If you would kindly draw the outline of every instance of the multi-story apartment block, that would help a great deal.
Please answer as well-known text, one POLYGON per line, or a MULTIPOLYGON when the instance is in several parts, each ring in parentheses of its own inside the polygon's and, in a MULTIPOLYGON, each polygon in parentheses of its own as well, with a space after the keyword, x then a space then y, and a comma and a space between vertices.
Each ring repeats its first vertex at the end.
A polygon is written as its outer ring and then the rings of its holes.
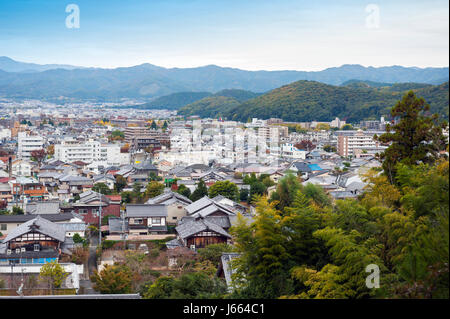
POLYGON ((17 154, 18 158, 29 159, 30 159, 32 151, 39 150, 44 148, 44 138, 38 135, 30 135, 26 132, 19 132, 18 135, 18 150, 17 154))
POLYGON ((376 120, 370 121, 360 121, 360 127, 361 129, 376 130, 385 130, 387 122, 384 119, 384 117, 381 117, 380 121, 376 120))
POLYGON ((348 156, 354 156, 354 150, 357 149, 361 150, 378 148, 380 143, 374 140, 374 135, 380 135, 384 133, 384 131, 365 131, 360 130, 356 131, 335 131, 338 138, 337 147, 337 151, 339 155, 347 157, 348 156))
POLYGON ((116 144, 103 144, 97 141, 91 139, 85 142, 80 142, 76 140, 65 140, 60 144, 55 144, 55 159, 65 162, 71 163, 77 161, 81 161, 87 163, 91 163, 95 162, 104 164, 110 166, 125 164, 129 164, 129 155, 128 157, 128 162, 126 156, 120 152, 120 145, 116 144))
POLYGON ((281 156, 285 158, 291 158, 297 160, 301 160, 299 159, 305 160, 306 158, 307 151, 298 149, 291 143, 286 143, 281 146, 281 156))

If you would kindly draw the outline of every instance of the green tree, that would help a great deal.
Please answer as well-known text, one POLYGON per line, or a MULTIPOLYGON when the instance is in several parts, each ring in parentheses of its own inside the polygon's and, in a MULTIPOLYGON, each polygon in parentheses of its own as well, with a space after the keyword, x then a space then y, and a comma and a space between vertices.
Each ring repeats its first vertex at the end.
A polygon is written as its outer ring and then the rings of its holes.
POLYGON ((47 282, 49 286, 53 293, 54 288, 60 288, 63 282, 69 274, 64 269, 57 261, 52 261, 45 264, 41 267, 39 276, 41 280, 47 282))
POLYGON ((392 118, 396 119, 397 123, 392 126, 388 124, 386 126, 386 133, 374 137, 382 143, 391 143, 385 151, 378 156, 383 162, 382 166, 391 183, 395 183, 396 169, 397 163, 402 163, 406 165, 415 165, 419 163, 434 163, 440 155, 439 152, 445 150, 448 144, 446 139, 443 134, 443 130, 447 127, 446 121, 440 122, 437 114, 430 116, 426 115, 430 108, 423 98, 417 98, 413 91, 409 91, 391 110, 391 114, 392 118))
POLYGON ((148 183, 146 188, 145 195, 146 197, 151 198, 155 197, 162 194, 164 191, 164 184, 154 181, 150 181, 152 182, 148 183))
POLYGON ((208 190, 203 180, 200 180, 197 186, 197 187, 192 194, 190 199, 193 201, 196 201, 202 198, 203 197, 208 195, 208 190))
POLYGON ((290 173, 280 179, 277 185, 276 191, 272 193, 271 197, 271 201, 276 201, 278 202, 276 207, 281 210, 286 206, 290 206, 298 190, 300 189, 301 185, 299 181, 295 175, 290 173))
POLYGON ((250 191, 249 195, 251 200, 253 200, 254 196, 257 195, 264 195, 267 189, 266 185, 262 182, 258 181, 254 182, 250 185, 250 191))
POLYGON ((92 188, 93 191, 105 195, 111 195, 112 193, 112 192, 109 188, 105 183, 95 183, 93 187, 92 188))
POLYGON ((212 185, 209 189, 209 197, 212 198, 217 197, 215 196, 221 195, 232 200, 238 200, 239 196, 239 191, 237 185, 227 180, 225 181, 218 181, 212 185))
POLYGON ((183 184, 182 184, 178 187, 177 192, 180 194, 188 198, 190 198, 191 194, 191 193, 190 189, 183 184))
POLYGON ((126 187, 128 183, 126 179, 122 176, 121 175, 117 175, 115 178, 115 184, 114 186, 116 191, 119 193, 126 187))
POLYGON ((241 255, 234 263, 236 273, 233 278, 235 288, 234 297, 255 298, 275 298, 292 292, 292 281, 289 274, 286 269, 290 256, 283 244, 286 239, 283 234, 280 212, 275 209, 274 203, 268 204, 266 197, 260 197, 256 202, 256 208, 257 214, 254 222, 249 226, 240 214, 236 223, 230 230, 233 235, 236 249, 241 255))
POLYGON ((222 243, 218 244, 213 244, 209 245, 204 248, 202 248, 198 249, 198 253, 202 261, 206 260, 211 261, 214 265, 218 265, 220 261, 222 254, 226 252, 231 252, 233 248, 232 247, 232 246, 225 243, 222 243))
POLYGON ((12 214, 15 215, 22 215, 24 214, 24 210, 21 207, 17 206, 13 206, 12 210, 12 214))
POLYGON ((342 128, 342 130, 354 130, 353 126, 350 124, 345 124, 342 128))
POLYGON ((240 189, 240 193, 239 195, 240 201, 244 201, 243 202, 248 200, 249 196, 249 190, 246 188, 242 188, 240 189))
POLYGON ((129 268, 125 266, 121 265, 106 265, 99 274, 96 270, 91 277, 91 280, 94 284, 94 289, 98 291, 103 294, 122 294, 131 293, 132 274, 129 268))

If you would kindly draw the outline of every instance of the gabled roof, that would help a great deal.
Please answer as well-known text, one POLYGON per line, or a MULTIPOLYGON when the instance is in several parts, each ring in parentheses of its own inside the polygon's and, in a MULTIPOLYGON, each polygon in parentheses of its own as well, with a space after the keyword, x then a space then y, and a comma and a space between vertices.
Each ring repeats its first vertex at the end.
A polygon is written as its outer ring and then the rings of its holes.
POLYGON ((64 243, 65 237, 65 230, 62 226, 55 223, 49 221, 37 215, 37 217, 22 224, 17 227, 10 232, 5 239, 4 242, 8 242, 15 238, 32 231, 35 231, 48 236, 57 240, 64 243))
MULTIPOLYGON (((22 223, 30 220, 36 218, 36 215, 0 215, 0 222, 5 223, 22 223)), ((48 220, 54 222, 68 221, 74 217, 74 213, 59 213, 57 214, 47 214, 39 215, 40 217, 48 220)))
POLYGON ((198 220, 193 220, 179 225, 175 228, 179 236, 183 239, 190 237, 200 232, 207 231, 211 231, 219 234, 226 237, 231 238, 231 236, 221 227, 215 224, 204 219, 196 219, 198 220))
POLYGON ((207 196, 204 197, 189 205, 185 207, 185 209, 189 215, 194 216, 200 216, 204 217, 210 214, 219 210, 223 212, 228 215, 235 215, 235 213, 232 209, 214 201, 207 196))
POLYGON ((167 217, 167 206, 165 205, 161 205, 141 204, 130 204, 126 205, 126 215, 128 218, 133 217, 167 217))
MULTIPOLYGON (((203 219, 205 220, 212 223, 217 225, 225 229, 227 229, 231 227, 231 223, 229 217, 227 216, 207 216, 203 219)), ((198 218, 190 216, 185 216, 180 220, 179 225, 198 219, 198 218)))
POLYGON ((176 202, 181 202, 187 204, 191 204, 192 202, 190 199, 176 192, 170 191, 168 191, 164 193, 153 198, 151 198, 145 203, 148 204, 160 204, 169 205, 176 202))
POLYGON ((293 162, 290 167, 294 166, 298 171, 303 172, 311 172, 312 170, 310 166, 306 163, 302 162, 293 162))
POLYGON ((107 196, 97 192, 91 191, 93 190, 89 190, 80 194, 80 198, 77 202, 72 205, 75 206, 79 206, 88 205, 93 202, 97 202, 101 200, 104 206, 109 204, 111 200, 107 196))
POLYGON ((26 213, 29 214, 58 214, 60 210, 59 201, 40 201, 38 202, 31 202, 27 203, 26 208, 26 213))

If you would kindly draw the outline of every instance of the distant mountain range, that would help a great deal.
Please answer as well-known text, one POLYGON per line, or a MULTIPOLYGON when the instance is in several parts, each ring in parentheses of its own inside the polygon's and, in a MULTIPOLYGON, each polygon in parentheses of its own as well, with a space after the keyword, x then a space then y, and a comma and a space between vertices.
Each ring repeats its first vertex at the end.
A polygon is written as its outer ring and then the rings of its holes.
POLYGON ((389 111, 402 97, 409 90, 413 90, 418 97, 423 97, 430 106, 430 112, 439 114, 442 118, 448 118, 449 112, 449 90, 448 82, 438 85, 432 85, 416 83, 407 83, 391 84, 361 81, 350 81, 341 86, 335 86, 313 81, 302 80, 281 87, 259 96, 239 103, 236 99, 219 96, 209 96, 181 108, 178 113, 185 116, 198 115, 202 117, 225 118, 245 122, 250 118, 255 117, 265 119, 273 117, 281 118, 286 121, 330 121, 336 117, 355 123, 368 118, 376 119, 380 117, 389 115, 389 111))
MULTIPOLYGON (((18 62, 6 57, 0 57, 0 96, 9 97, 51 99, 55 98, 90 99, 109 101, 114 101, 123 98, 133 98, 146 99, 150 102, 155 102, 157 98, 175 93, 186 92, 209 92, 213 94, 225 89, 236 89, 260 93, 269 91, 296 81, 303 80, 316 81, 331 85, 339 85, 351 80, 379 82, 388 84, 410 82, 433 84, 440 84, 449 80, 449 67, 437 68, 421 68, 396 66, 384 67, 364 67, 360 65, 345 65, 320 71, 307 72, 303 71, 248 71, 232 68, 226 68, 213 65, 193 68, 164 68, 149 64, 144 64, 136 66, 111 69, 91 68, 83 68, 67 65, 42 65, 18 62)), ((178 108, 184 102, 172 106, 178 108)))
POLYGON ((68 70, 79 68, 84 68, 82 67, 68 65, 52 64, 43 65, 32 63, 18 62, 8 57, 0 56, 0 70, 7 72, 22 72, 26 73, 33 72, 40 72, 53 69, 70 69, 68 70))
MULTIPOLYGON (((239 103, 258 96, 261 94, 243 90, 235 89, 225 89, 214 94, 209 92, 183 92, 175 93, 157 98, 153 101, 144 104, 132 106, 131 107, 139 109, 160 109, 177 110, 189 104, 195 103, 198 101, 210 98, 210 100, 214 100, 220 97, 223 98, 227 98, 229 102, 233 101, 239 104, 239 103)), ((130 106, 125 107, 129 108, 130 106)))

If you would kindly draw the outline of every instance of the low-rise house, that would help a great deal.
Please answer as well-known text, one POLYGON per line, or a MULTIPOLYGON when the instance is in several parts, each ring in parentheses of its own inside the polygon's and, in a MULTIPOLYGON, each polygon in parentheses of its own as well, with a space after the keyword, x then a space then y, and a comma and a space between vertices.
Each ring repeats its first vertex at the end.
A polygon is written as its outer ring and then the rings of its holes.
POLYGON ((203 248, 211 244, 228 243, 231 239, 231 235, 221 227, 214 223, 203 218, 199 218, 191 220, 182 223, 175 228, 177 233, 177 240, 185 247, 195 250, 199 248, 203 248))
POLYGON ((38 215, 45 214, 59 214, 60 212, 60 207, 59 200, 55 201, 54 200, 50 200, 48 201, 28 202, 25 209, 26 214, 38 215))
POLYGON ((38 216, 22 224, 11 231, 6 237, 0 245, 0 264, 18 263, 27 263, 31 264, 36 263, 42 264, 47 262, 58 261, 59 257, 64 253, 70 254, 70 251, 65 250, 64 243, 66 240, 66 233, 62 226, 43 218, 38 216))
POLYGON ((127 204, 126 207, 126 216, 129 232, 131 234, 138 234, 143 235, 154 234, 167 233, 167 225, 166 221, 167 217, 167 206, 163 204, 127 204))
POLYGON ((44 185, 40 183, 36 180, 31 178, 21 177, 17 177, 16 180, 11 181, 12 187, 13 202, 36 201, 41 201, 49 199, 49 193, 44 185))
POLYGON ((0 183, 0 201, 4 201, 8 202, 12 200, 12 198, 13 198, 11 185, 10 185, 7 183, 0 183))
POLYGON ((68 175, 61 177, 59 180, 60 184, 59 189, 63 189, 68 190, 69 193, 73 196, 80 194, 89 190, 93 187, 93 181, 90 179, 85 177, 79 176, 69 175, 68 175))
POLYGON ((224 205, 216 202, 206 196, 200 199, 185 207, 188 216, 195 217, 218 216, 225 216, 236 215, 236 211, 231 208, 224 205))
POLYGON ((115 181, 115 179, 113 175, 105 174, 107 175, 97 175, 93 176, 93 183, 94 185, 98 183, 103 183, 108 186, 109 189, 112 190, 114 189, 115 181))
POLYGON ((66 207, 61 207, 65 211, 72 211, 81 216, 86 223, 93 225, 99 225, 100 211, 100 205, 101 207, 101 213, 102 217, 110 215, 120 217, 120 196, 110 195, 105 195, 92 191, 88 191, 80 194, 80 199, 74 203, 66 207))
MULTIPOLYGON (((59 224, 72 224, 76 223, 78 224, 82 223, 85 225, 80 216, 72 213, 58 213, 56 214, 49 214, 33 215, 29 214, 21 215, 0 215, 0 232, 5 236, 7 235, 20 225, 26 222, 39 216, 54 223, 59 224)), ((85 227, 80 226, 78 231, 81 236, 84 236, 84 231, 85 227)), ((74 233, 71 231, 65 235, 69 237, 72 237, 74 233)))
POLYGON ((153 198, 151 198, 145 203, 154 205, 156 204, 163 205, 167 205, 167 225, 175 225, 182 217, 186 216, 186 212, 185 207, 191 204, 192 202, 190 199, 176 192, 170 191, 166 192, 153 198))
POLYGON ((17 159, 12 162, 12 174, 15 176, 31 176, 31 170, 32 166, 30 162, 26 160, 22 159, 17 159))

